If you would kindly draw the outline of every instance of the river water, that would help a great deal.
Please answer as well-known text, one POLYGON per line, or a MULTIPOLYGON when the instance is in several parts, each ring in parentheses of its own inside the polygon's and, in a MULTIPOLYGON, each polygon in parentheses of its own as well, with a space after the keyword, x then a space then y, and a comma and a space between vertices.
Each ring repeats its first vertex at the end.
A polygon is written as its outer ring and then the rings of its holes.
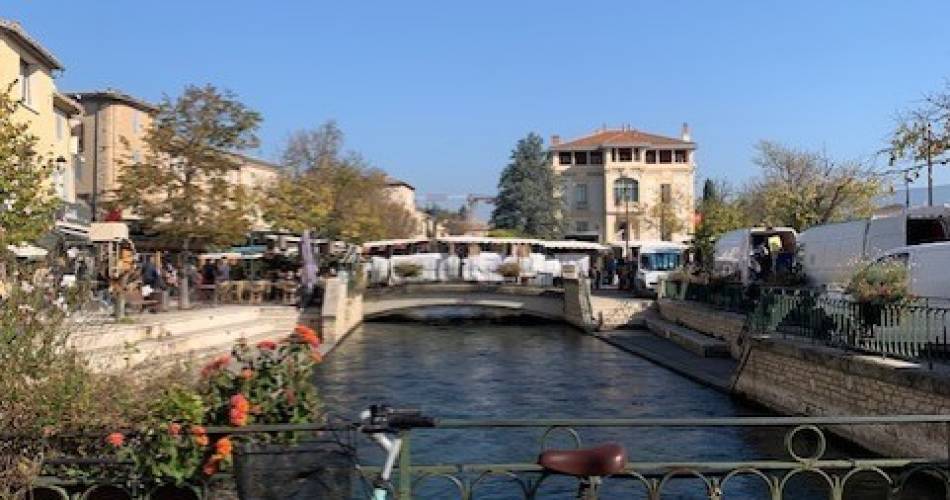
MULTIPOLYGON (((769 415, 764 409, 753 407, 602 342, 560 323, 528 324, 377 322, 363 324, 340 344, 317 369, 316 380, 325 408, 338 416, 354 420, 361 409, 375 403, 420 408, 430 415, 447 418, 610 418, 633 417, 713 417, 769 415)), ((732 461, 788 457, 783 447, 784 429, 692 429, 578 429, 586 445, 607 441, 623 442, 631 461, 732 461)), ((434 430, 414 431, 411 446, 414 463, 495 463, 532 462, 537 458, 542 430, 434 430)), ((759 480, 744 476, 726 486, 724 499, 769 498, 759 480)), ((790 481, 788 499, 827 499, 827 488, 805 475, 790 481)), ((699 479, 681 479, 664 488, 664 498, 708 498, 699 479)), ((519 498, 516 486, 494 477, 476 490, 476 498, 493 499, 519 498)), ((645 498, 643 488, 630 481, 607 479, 602 498, 645 498)), ((544 482, 542 498, 572 498, 574 483, 564 477, 544 482)), ((417 498, 456 498, 446 481, 424 481, 417 491, 417 498)), ((383 455, 368 445, 361 447, 361 461, 378 463, 383 455)), ((869 494, 870 480, 847 496, 857 499, 879 498, 869 494)), ((825 457, 868 453, 832 446, 825 457)), ((555 447, 570 445, 563 434, 549 443, 555 447)))

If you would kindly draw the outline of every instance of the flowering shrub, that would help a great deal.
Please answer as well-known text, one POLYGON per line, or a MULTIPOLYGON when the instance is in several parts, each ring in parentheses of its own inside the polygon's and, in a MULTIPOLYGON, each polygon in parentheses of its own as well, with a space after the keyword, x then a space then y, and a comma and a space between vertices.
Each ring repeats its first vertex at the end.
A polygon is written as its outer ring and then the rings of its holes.
POLYGON ((177 484, 200 475, 210 476, 231 466, 235 440, 278 440, 285 443, 293 442, 296 436, 291 433, 274 437, 265 435, 254 438, 208 434, 206 426, 226 426, 241 427, 253 424, 310 423, 318 416, 316 391, 312 379, 313 365, 321 360, 318 349, 320 341, 316 331, 299 324, 291 336, 281 341, 264 340, 252 346, 243 342, 236 344, 231 353, 214 359, 201 369, 198 390, 172 386, 150 407, 151 420, 134 434, 127 436, 114 431, 105 438, 105 442, 116 450, 119 456, 132 460, 141 475, 158 480, 174 480, 177 484))
POLYGON ((893 260, 872 263, 862 268, 853 276, 846 290, 856 301, 863 304, 880 305, 900 304, 910 299, 909 286, 909 278, 906 265, 902 262, 893 260))

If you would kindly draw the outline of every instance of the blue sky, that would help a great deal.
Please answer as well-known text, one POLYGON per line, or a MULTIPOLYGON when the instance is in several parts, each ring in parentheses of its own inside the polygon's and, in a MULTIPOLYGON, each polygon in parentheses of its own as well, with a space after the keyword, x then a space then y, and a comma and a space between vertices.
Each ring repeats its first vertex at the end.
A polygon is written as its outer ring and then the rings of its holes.
MULTIPOLYGON (((950 73, 950 44, 943 25, 950 16, 950 1, 822 1, 764 2, 760 1, 466 2, 163 1, 159 2, 3 0, 0 16, 18 20, 67 65, 58 85, 64 90, 86 90, 111 86, 150 100, 178 93, 185 84, 209 82, 236 91, 247 104, 263 113, 261 157, 275 159, 288 132, 335 118, 347 134, 348 143, 376 165, 417 186, 422 203, 428 193, 493 193, 513 143, 529 131, 571 138, 603 125, 628 123, 642 130, 674 136, 687 121, 699 146, 699 174, 739 183, 755 174, 751 147, 762 138, 800 147, 822 149, 841 159, 866 159, 885 145, 897 111, 914 105, 925 93, 941 89, 950 73)), ((950 169, 943 167, 936 174, 937 183, 950 183, 950 169)))

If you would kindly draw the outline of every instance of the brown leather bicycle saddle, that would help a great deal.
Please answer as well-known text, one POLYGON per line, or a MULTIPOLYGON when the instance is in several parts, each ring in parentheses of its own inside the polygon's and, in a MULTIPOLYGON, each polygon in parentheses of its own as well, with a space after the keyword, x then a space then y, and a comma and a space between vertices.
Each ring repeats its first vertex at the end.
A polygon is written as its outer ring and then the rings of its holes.
POLYGON ((538 464, 550 471, 562 474, 581 477, 602 476, 607 476, 621 472, 624 468, 626 461, 626 454, 624 449, 621 445, 612 443, 594 447, 568 450, 548 450, 541 453, 538 459, 538 464))

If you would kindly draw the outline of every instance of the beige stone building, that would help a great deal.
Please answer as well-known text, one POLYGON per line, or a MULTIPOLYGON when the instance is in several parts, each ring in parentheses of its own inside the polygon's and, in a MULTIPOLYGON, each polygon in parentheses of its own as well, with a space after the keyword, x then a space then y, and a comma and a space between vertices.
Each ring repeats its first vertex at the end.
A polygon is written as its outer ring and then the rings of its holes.
POLYGON ((392 202, 400 206, 409 212, 415 221, 415 233, 411 237, 427 237, 431 231, 430 224, 430 218, 424 213, 419 210, 416 204, 415 191, 415 187, 407 182, 391 177, 387 177, 386 182, 386 192, 392 202))
MULTIPOLYGON (((109 90, 73 93, 85 111, 82 118, 80 149, 84 162, 77 184, 77 194, 97 210, 99 218, 103 216, 101 207, 118 187, 123 165, 143 158, 146 153, 145 133, 151 125, 153 115, 159 110, 156 105, 114 89, 109 90)), ((250 192, 259 194, 278 177, 280 170, 278 165, 243 154, 233 154, 233 158, 240 164, 240 169, 229 173, 231 183, 245 186, 250 192)), ((257 209, 253 229, 260 230, 265 228, 261 213, 257 209)))
POLYGON ((113 89, 103 91, 77 92, 72 94, 83 107, 83 115, 81 121, 79 150, 82 158, 82 164, 77 176, 77 196, 87 202, 97 216, 101 218, 103 203, 110 200, 112 192, 117 188, 122 165, 143 157, 145 153, 144 135, 151 122, 151 117, 158 109, 155 105, 113 89))
POLYGON ((680 137, 674 138, 639 131, 626 126, 616 129, 600 129, 586 136, 565 142, 555 135, 551 140, 553 167, 561 179, 567 237, 599 242, 613 246, 620 254, 628 244, 634 249, 644 242, 660 240, 683 242, 692 234, 696 143, 691 140, 688 127, 684 124, 680 137))
POLYGON ((12 21, 0 19, 0 91, 10 91, 13 98, 21 102, 14 116, 15 121, 28 124, 28 132, 38 138, 37 148, 42 160, 54 163, 57 167, 57 173, 49 181, 53 186, 58 196, 68 203, 75 202, 75 173, 77 141, 72 132, 82 109, 74 100, 58 92, 55 82, 55 75, 65 69, 62 63, 36 40, 31 37, 20 24, 12 21))

